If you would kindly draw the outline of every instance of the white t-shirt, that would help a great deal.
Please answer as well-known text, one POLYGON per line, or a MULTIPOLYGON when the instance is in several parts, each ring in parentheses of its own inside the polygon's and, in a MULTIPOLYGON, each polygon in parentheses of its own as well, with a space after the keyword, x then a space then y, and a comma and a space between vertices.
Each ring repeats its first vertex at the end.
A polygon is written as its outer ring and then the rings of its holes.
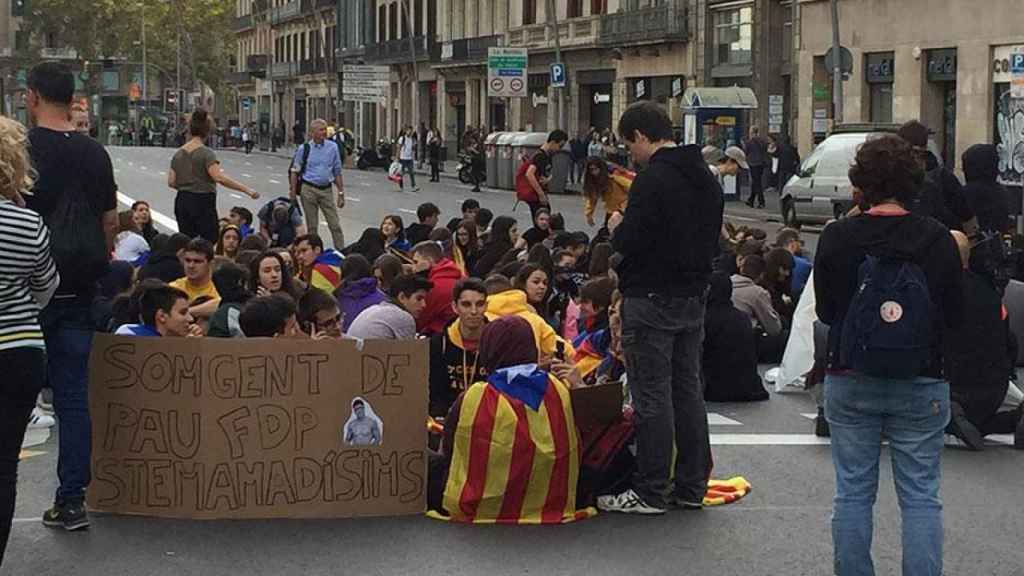
POLYGON ((129 231, 125 231, 118 234, 115 239, 114 259, 131 263, 134 265, 142 264, 140 258, 149 253, 150 247, 145 239, 137 233, 129 231))
POLYGON ((400 160, 414 160, 414 142, 412 137, 408 136, 402 136, 400 143, 401 147, 400 152, 400 160))

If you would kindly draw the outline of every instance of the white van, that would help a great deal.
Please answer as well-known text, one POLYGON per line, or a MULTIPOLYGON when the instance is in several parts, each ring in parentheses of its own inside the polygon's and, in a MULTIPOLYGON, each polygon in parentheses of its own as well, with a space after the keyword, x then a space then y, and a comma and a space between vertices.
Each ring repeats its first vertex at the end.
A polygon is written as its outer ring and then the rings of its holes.
MULTIPOLYGON (((785 184, 780 199, 780 207, 783 221, 788 227, 804 223, 823 223, 845 214, 852 206, 852 188, 848 175, 849 170, 855 158, 858 147, 871 137, 883 134, 895 134, 900 126, 893 124, 850 124, 838 126, 802 163, 798 173, 785 184)), ((939 158, 934 141, 929 140, 929 149, 939 158)))

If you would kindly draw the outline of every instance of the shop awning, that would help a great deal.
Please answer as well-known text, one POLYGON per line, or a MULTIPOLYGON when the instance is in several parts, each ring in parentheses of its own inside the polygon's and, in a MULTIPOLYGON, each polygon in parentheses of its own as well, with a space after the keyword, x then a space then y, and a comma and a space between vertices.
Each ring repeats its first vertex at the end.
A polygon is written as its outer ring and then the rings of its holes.
POLYGON ((736 109, 756 109, 758 105, 757 99, 752 89, 744 87, 733 86, 735 87, 692 87, 685 90, 683 97, 683 106, 690 108, 713 108, 736 109))

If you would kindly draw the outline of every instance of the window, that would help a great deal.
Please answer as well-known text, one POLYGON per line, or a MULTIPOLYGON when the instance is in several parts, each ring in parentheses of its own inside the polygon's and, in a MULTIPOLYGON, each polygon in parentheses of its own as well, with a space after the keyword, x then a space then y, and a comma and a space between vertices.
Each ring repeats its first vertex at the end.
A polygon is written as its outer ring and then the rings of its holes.
POLYGON ((591 15, 602 15, 607 13, 607 0, 591 0, 591 15))
POLYGON ((409 22, 412 15, 408 13, 410 6, 407 0, 400 0, 394 4, 396 5, 398 12, 398 19, 401 31, 401 38, 407 38, 409 35, 409 22))
POLYGON ((793 12, 792 0, 784 0, 780 8, 783 23, 782 25, 781 36, 779 44, 781 52, 781 62, 790 62, 792 58, 793 46, 793 24, 792 20, 793 12))
POLYGON ((423 13, 423 0, 415 0, 412 16, 414 20, 414 36, 423 36, 423 21, 422 17, 423 13))
POLYGON ((750 5, 733 9, 713 12, 714 34, 714 56, 716 65, 729 64, 751 64, 752 51, 752 23, 753 9, 750 5))
POLYGON ((385 6, 381 5, 378 10, 378 34, 377 41, 380 43, 387 41, 387 10, 385 6))
POLYGON ((388 29, 389 31, 388 40, 394 40, 398 39, 398 18, 397 3, 390 3, 388 11, 388 29))
POLYGON ((567 13, 568 18, 575 18, 583 16, 583 0, 568 0, 568 4, 567 13))
POLYGON ((536 0, 522 0, 523 11, 522 20, 523 25, 531 25, 536 23, 536 0))

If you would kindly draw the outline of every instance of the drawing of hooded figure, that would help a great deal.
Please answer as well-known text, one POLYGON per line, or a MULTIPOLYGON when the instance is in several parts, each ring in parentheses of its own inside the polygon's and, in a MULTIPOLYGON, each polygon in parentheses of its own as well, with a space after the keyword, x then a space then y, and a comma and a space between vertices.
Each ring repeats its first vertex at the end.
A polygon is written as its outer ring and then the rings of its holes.
POLYGON ((352 401, 352 412, 343 429, 343 439, 346 444, 359 446, 378 445, 382 444, 383 426, 382 421, 375 413, 371 405, 361 397, 355 397, 352 401))

